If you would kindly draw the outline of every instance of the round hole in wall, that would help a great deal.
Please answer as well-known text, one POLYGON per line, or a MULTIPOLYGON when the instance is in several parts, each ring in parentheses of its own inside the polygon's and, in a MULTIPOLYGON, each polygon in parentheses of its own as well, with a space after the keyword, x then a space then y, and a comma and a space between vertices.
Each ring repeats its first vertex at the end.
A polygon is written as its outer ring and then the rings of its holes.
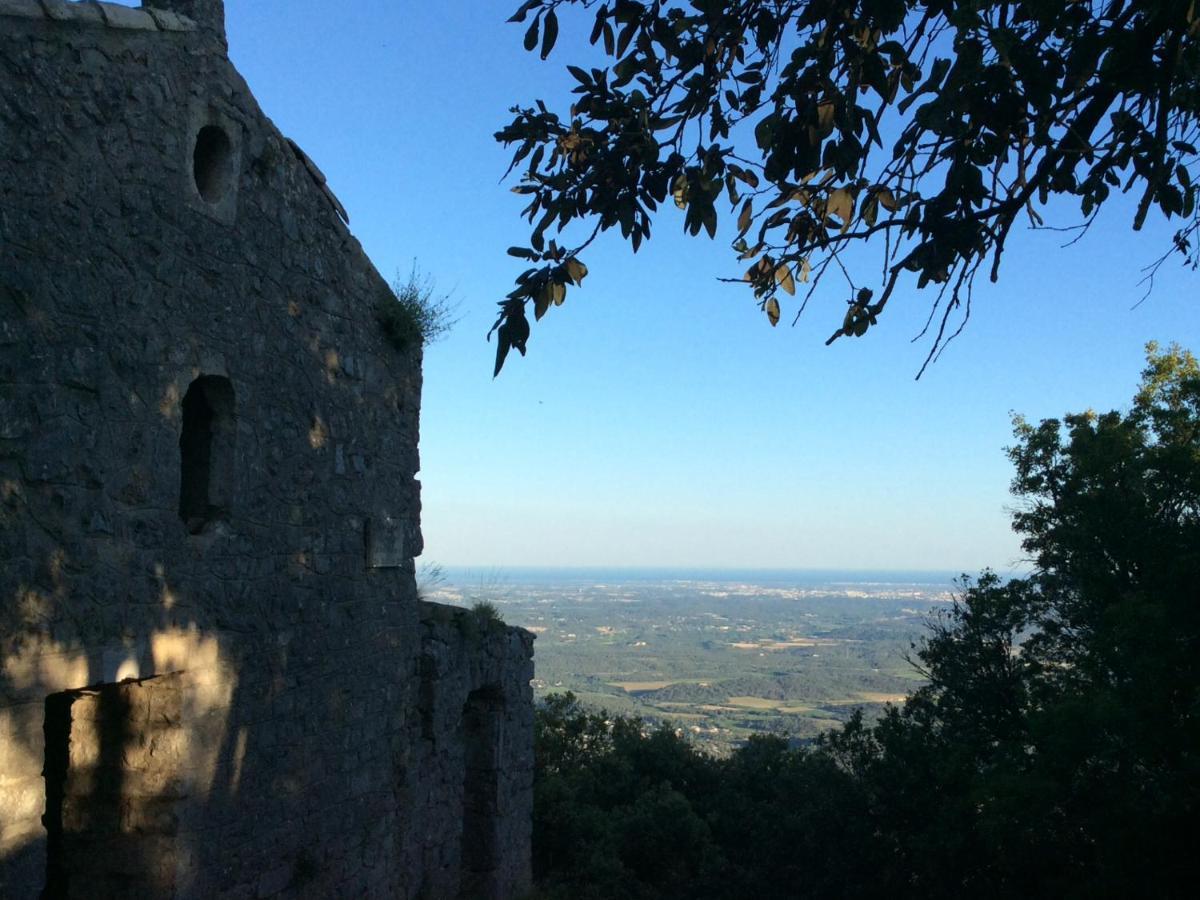
POLYGON ((206 202, 214 204, 219 202, 226 194, 231 184, 233 176, 232 167, 232 144, 226 132, 218 126, 208 125, 201 128, 197 135, 193 155, 193 171, 196 188, 200 195, 206 202))

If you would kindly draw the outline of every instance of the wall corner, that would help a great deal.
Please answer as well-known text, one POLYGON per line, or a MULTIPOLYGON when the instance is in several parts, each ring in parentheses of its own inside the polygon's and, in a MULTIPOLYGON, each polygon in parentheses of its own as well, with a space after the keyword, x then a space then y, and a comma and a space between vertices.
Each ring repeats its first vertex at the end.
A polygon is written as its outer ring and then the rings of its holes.
POLYGON ((152 0, 144 5, 164 9, 184 15, 195 21, 201 30, 217 38, 223 48, 227 46, 226 38, 224 0, 152 0))

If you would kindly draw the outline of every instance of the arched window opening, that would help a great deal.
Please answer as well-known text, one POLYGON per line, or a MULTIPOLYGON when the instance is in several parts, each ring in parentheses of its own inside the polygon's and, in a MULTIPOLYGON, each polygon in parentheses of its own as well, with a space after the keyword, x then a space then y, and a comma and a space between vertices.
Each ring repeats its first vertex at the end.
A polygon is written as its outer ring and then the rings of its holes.
POLYGON ((193 176, 198 193, 207 203, 216 204, 224 198, 232 183, 234 175, 233 168, 234 155, 232 143, 224 130, 217 125, 206 125, 200 129, 197 135, 193 152, 193 176))
POLYGON ((183 424, 180 440, 181 460, 181 477, 179 513, 191 534, 201 533, 209 523, 228 517, 231 502, 234 470, 235 418, 234 393, 230 380, 220 376, 202 376, 191 384, 182 402, 183 424))

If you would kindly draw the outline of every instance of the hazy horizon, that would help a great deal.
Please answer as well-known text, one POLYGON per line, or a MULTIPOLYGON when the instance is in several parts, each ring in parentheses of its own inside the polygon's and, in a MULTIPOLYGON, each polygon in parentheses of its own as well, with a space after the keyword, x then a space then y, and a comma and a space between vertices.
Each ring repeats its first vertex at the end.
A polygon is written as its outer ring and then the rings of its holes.
MULTIPOLYGON (((460 588, 482 587, 502 589, 508 585, 541 584, 664 582, 707 582, 742 583, 760 586, 793 585, 798 587, 896 585, 942 586, 951 589, 961 575, 978 576, 978 572, 964 572, 948 569, 895 569, 777 568, 667 566, 481 566, 441 565, 442 584, 460 588)), ((418 560, 418 581, 426 574, 422 561, 418 560)), ((1000 574, 1016 575, 1015 571, 1000 574)))

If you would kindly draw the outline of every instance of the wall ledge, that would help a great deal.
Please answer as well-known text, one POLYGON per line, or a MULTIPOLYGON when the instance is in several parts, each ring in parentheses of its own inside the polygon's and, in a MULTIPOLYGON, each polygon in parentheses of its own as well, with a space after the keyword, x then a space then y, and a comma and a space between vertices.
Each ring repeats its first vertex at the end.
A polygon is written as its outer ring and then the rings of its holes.
POLYGON ((0 17, 38 19, 78 26, 95 26, 127 31, 182 32, 198 30, 197 24, 187 17, 174 12, 147 7, 136 8, 97 0, 0 0, 0 17))

